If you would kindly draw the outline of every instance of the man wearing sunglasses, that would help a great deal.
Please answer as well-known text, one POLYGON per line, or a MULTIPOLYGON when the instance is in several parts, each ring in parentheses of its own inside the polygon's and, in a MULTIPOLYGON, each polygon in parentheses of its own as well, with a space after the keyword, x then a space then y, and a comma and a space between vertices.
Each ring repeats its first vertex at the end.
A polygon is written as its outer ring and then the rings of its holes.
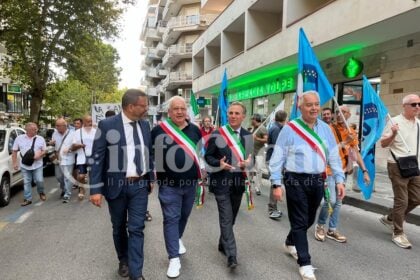
POLYGON ((387 126, 381 140, 381 144, 382 148, 389 147, 390 152, 387 161, 387 166, 389 177, 391 181, 394 195, 394 202, 393 207, 390 213, 380 218, 380 221, 392 231, 392 241, 401 248, 410 249, 412 245, 408 240, 403 229, 403 223, 407 214, 420 205, 420 176, 415 176, 407 178, 402 177, 398 166, 391 152, 393 153, 396 159, 410 155, 417 155, 417 161, 419 161, 418 147, 420 123, 417 119, 420 109, 420 97, 415 94, 409 94, 403 98, 403 110, 401 114, 392 118, 392 121, 388 122, 387 126), (409 149, 408 152, 404 141, 404 139, 409 149))

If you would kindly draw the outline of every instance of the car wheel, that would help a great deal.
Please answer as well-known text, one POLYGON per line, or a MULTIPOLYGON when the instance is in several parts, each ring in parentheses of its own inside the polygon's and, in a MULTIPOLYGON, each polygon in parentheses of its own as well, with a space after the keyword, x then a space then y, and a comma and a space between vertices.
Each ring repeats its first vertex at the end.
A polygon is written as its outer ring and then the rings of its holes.
POLYGON ((0 207, 2 207, 8 205, 10 201, 10 181, 8 177, 4 176, 3 176, 1 180, 0 187, 0 207))

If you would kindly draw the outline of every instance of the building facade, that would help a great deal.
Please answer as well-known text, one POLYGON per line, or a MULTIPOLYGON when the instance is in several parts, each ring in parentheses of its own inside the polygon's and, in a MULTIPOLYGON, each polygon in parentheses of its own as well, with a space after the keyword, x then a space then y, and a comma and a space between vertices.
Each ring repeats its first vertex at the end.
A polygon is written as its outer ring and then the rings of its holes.
MULTIPOLYGON (((167 102, 171 97, 177 95, 182 96, 189 100, 192 92, 192 44, 217 16, 214 10, 206 11, 201 8, 201 4, 199 0, 149 0, 148 10, 141 35, 141 39, 143 43, 142 53, 145 57, 141 67, 145 72, 145 79, 143 83, 147 88, 146 92, 149 97, 150 104, 149 115, 157 116, 159 117, 166 112, 167 102)), ((211 114, 211 101, 206 94, 195 95, 199 100, 199 105, 201 105, 201 115, 207 115, 211 114)))
MULTIPOLYGON (((362 74, 366 75, 380 94, 391 115, 398 114, 401 110, 401 101, 403 96, 409 93, 420 93, 420 25, 414 23, 420 16, 420 2, 411 0, 318 0, 314 1, 296 0, 236 0, 225 6, 223 11, 212 24, 193 44, 193 91, 199 94, 206 93, 217 95, 219 91, 223 72, 226 68, 228 76, 228 97, 230 101, 238 100, 244 103, 250 113, 248 117, 253 113, 259 113, 266 116, 285 98, 286 111, 290 111, 293 95, 296 90, 298 41, 299 29, 303 28, 325 73, 335 90, 338 103, 348 105, 352 111, 351 123, 355 123, 360 126, 360 116, 362 89, 362 74), (351 59, 355 59, 363 64, 363 70, 356 76, 344 75, 344 67, 351 59)), ((385 157, 384 152, 377 146, 377 158, 385 157)), ((220 1, 206 0, 207 5, 220 1)), ((334 107, 332 102, 326 106, 334 107)))

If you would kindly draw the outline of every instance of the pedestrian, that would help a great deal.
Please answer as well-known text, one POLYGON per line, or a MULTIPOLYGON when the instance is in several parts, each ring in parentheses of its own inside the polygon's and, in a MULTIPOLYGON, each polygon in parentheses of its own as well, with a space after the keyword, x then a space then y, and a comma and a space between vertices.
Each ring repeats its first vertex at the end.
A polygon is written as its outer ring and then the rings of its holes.
POLYGON ((55 169, 55 176, 60 185, 62 202, 67 203, 69 202, 72 194, 72 188, 73 184, 72 179, 72 175, 75 159, 74 153, 72 151, 73 132, 68 129, 67 123, 64 118, 60 118, 56 120, 55 126, 56 128, 52 136, 52 139, 49 144, 54 145, 55 149, 56 160, 54 161, 55 169))
POLYGON ((92 146, 95 138, 96 130, 92 125, 92 117, 89 115, 85 115, 83 118, 83 126, 74 132, 72 142, 73 143, 71 149, 77 153, 76 164, 78 172, 79 191, 78 196, 79 200, 83 200, 85 196, 85 185, 88 179, 89 159, 92 154, 92 146))
MULTIPOLYGON (((268 148, 266 154, 266 162, 269 163, 273 152, 274 146, 278 138, 278 136, 285 124, 287 119, 287 114, 284 110, 280 110, 275 113, 275 121, 271 127, 268 132, 268 141, 267 139, 268 148)), ((273 198, 273 193, 271 190, 269 196, 268 210, 269 218, 274 219, 278 219, 282 217, 283 213, 278 209, 277 204, 277 200, 273 198)))
POLYGON ((203 139, 204 146, 206 146, 207 141, 214 129, 212 125, 212 120, 210 116, 206 116, 204 117, 203 118, 202 125, 200 129, 201 134, 203 139))
POLYGON ((301 112, 301 117, 291 121, 283 128, 278 137, 269 166, 274 198, 278 200, 282 199, 284 185, 286 193, 288 214, 291 228, 285 242, 285 249, 296 259, 299 266, 299 273, 303 279, 316 279, 312 265, 308 247, 307 230, 311 227, 315 220, 317 209, 322 199, 324 191, 325 170, 329 162, 334 178, 337 184, 337 193, 339 200, 345 196, 344 176, 336 142, 329 126, 325 122, 317 120, 320 108, 319 94, 315 91, 308 91, 303 93, 298 102, 298 106, 301 112))
POLYGON ((23 176, 24 184, 24 199, 20 206, 26 206, 32 204, 32 181, 35 181, 38 193, 41 201, 46 201, 46 196, 44 190, 43 165, 43 157, 46 152, 46 143, 44 138, 37 134, 38 128, 36 124, 32 122, 28 122, 25 126, 26 133, 17 136, 13 144, 12 151, 12 162, 14 170, 19 170, 19 163, 17 159, 17 153, 20 152, 21 157, 20 168, 23 176))
MULTIPOLYGON (((241 102, 232 102, 228 109, 228 124, 221 127, 213 133, 209 139, 207 149, 205 155, 205 160, 209 167, 210 175, 210 189, 214 194, 216 199, 219 215, 220 236, 219 239, 218 250, 227 257, 227 266, 232 269, 238 265, 237 256, 237 247, 233 228, 240 206, 243 194, 248 180, 247 171, 251 164, 251 156, 253 144, 252 134, 245 129, 241 127, 246 115, 246 108, 241 102)), ((248 187, 246 195, 250 195, 248 187)), ((250 202, 252 201, 252 197, 248 197, 250 202)))
MULTIPOLYGON (((71 181, 75 182, 72 187, 72 189, 77 189, 79 188, 78 179, 78 175, 77 164, 74 164, 72 175, 73 175, 73 180, 71 181)), ((83 124, 83 122, 82 118, 75 118, 73 121, 73 131, 77 130, 81 128, 83 124)), ((75 163, 77 163, 77 153, 74 153, 75 159, 75 163)))
POLYGON ((264 147, 267 142, 268 138, 268 133, 266 128, 262 124, 262 116, 259 114, 254 114, 251 118, 253 138, 254 138, 253 156, 254 162, 253 181, 253 186, 257 195, 261 195, 262 181, 262 174, 264 169, 266 168, 265 163, 265 154, 264 147))
POLYGON ((420 121, 416 118, 419 113, 420 97, 415 94, 409 94, 404 97, 402 101, 403 110, 401 114, 392 118, 388 123, 381 139, 381 144, 382 148, 389 147, 389 155, 387 161, 388 174, 391 181, 394 197, 393 207, 388 215, 381 217, 380 220, 383 224, 393 231, 392 240, 396 245, 402 248, 409 249, 412 247, 404 231, 403 224, 408 214, 420 204, 420 177, 419 173, 409 176, 401 174, 401 164, 402 158, 412 155, 417 159, 417 163, 420 162, 419 153, 419 139, 420 121), (404 141, 408 145, 408 151, 404 141))
MULTIPOLYGON (((347 180, 347 175, 353 173, 353 163, 350 158, 353 156, 363 172, 363 178, 366 185, 370 185, 370 178, 358 148, 359 143, 356 132, 351 128, 348 129, 345 122, 351 117, 350 109, 344 105, 339 107, 344 117, 344 120, 338 109, 336 112, 335 117, 335 122, 331 122, 330 126, 336 141, 339 148, 339 153, 342 163, 342 168, 347 180)), ((317 224, 315 228, 315 238, 319 241, 325 241, 326 237, 341 243, 347 242, 347 238, 338 231, 337 230, 339 223, 340 212, 342 201, 337 194, 336 183, 329 167, 327 169, 327 177, 326 182, 329 193, 329 201, 325 200, 320 211, 317 224), (329 217, 328 232, 325 231, 325 225, 329 217)))
POLYGON ((327 107, 322 109, 322 119, 325 123, 330 124, 332 121, 332 109, 327 107))
POLYGON ((187 113, 187 106, 184 98, 179 96, 174 96, 169 101, 168 118, 152 130, 152 139, 157 182, 159 189, 159 199, 163 216, 163 229, 166 249, 169 260, 169 264, 166 275, 170 278, 174 278, 180 275, 181 264, 179 256, 186 253, 186 249, 183 243, 182 239, 194 202, 198 180, 203 176, 201 170, 205 166, 200 163, 198 155, 201 141, 201 134, 199 128, 186 119, 187 113))
POLYGON ((102 120, 99 123, 92 149, 92 161, 90 177, 90 201, 100 208, 103 196, 107 200, 113 228, 113 239, 119 262, 118 274, 123 277, 129 277, 136 280, 143 279, 143 269, 144 255, 143 251, 144 237, 144 222, 148 201, 148 195, 152 190, 154 177, 153 164, 151 160, 151 149, 150 128, 147 121, 141 120, 148 111, 148 98, 144 92, 136 89, 128 89, 122 97, 122 111, 114 117, 102 120))

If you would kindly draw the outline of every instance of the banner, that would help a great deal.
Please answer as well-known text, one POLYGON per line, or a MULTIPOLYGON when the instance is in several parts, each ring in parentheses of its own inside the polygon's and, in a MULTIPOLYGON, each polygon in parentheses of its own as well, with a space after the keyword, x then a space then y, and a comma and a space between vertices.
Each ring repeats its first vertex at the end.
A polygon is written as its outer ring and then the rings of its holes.
POLYGON ((107 103, 103 103, 101 104, 92 104, 91 108, 92 114, 92 119, 93 123, 97 123, 101 120, 105 119, 105 113, 110 110, 114 111, 116 114, 120 113, 122 109, 121 104, 107 103))

